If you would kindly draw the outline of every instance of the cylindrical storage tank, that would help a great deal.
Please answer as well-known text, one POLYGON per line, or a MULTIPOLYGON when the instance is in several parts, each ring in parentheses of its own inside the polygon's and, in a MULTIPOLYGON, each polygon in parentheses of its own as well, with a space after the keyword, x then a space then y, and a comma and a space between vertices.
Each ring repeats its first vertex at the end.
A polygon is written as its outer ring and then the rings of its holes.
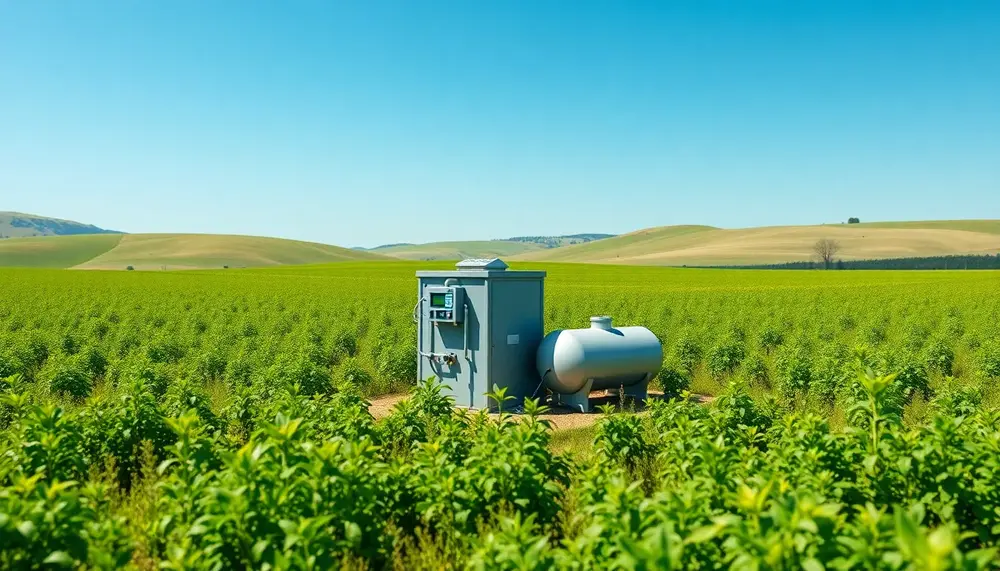
POLYGON ((554 392, 562 394, 576 393, 585 387, 589 379, 593 380, 592 391, 633 385, 648 380, 657 374, 661 368, 663 355, 661 342, 649 329, 639 326, 612 328, 610 317, 591 317, 591 328, 553 331, 544 338, 538 348, 536 362, 538 373, 548 388, 554 392))

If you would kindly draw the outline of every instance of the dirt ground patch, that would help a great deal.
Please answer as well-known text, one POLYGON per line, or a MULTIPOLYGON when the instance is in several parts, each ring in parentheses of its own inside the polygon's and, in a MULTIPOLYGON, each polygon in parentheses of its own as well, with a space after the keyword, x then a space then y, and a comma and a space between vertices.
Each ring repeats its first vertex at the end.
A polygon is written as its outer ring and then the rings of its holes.
MULTIPOLYGON (((601 412, 596 409, 603 404, 619 404, 619 397, 606 391, 597 391, 590 394, 591 413, 583 413, 566 408, 555 406, 540 418, 551 422, 554 430, 567 430, 589 426, 595 423, 601 416, 601 412)), ((371 399, 369 411, 377 420, 389 415, 396 404, 409 397, 409 393, 385 395, 371 399)), ((624 404, 640 412, 646 407, 640 402, 631 401, 624 404)), ((693 395, 698 402, 710 402, 714 397, 703 395, 693 395)), ((649 399, 664 399, 663 394, 657 391, 650 391, 649 399)))

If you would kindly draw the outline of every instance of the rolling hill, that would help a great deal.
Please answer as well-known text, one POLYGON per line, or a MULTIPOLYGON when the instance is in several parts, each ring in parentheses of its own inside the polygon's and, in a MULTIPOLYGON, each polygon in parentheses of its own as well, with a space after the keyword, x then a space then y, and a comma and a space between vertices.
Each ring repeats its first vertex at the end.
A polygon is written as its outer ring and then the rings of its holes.
POLYGON ((69 268, 86 262, 116 247, 124 236, 119 234, 98 234, 94 235, 54 236, 4 239, 0 241, 0 267, 69 268))
POLYGON ((830 225, 765 227, 741 229, 722 229, 709 226, 671 226, 647 229, 599 241, 540 251, 526 252, 515 257, 520 260, 655 265, 694 265, 701 266, 772 263, 809 260, 813 257, 812 246, 819 239, 828 238, 837 240, 842 247, 837 257, 844 259, 897 258, 957 254, 994 254, 1000 252, 1000 220, 968 220, 959 221, 895 222, 830 225))
POLYGON ((561 236, 527 236, 496 240, 472 241, 451 241, 420 244, 394 244, 376 247, 368 250, 397 258, 415 260, 457 260, 468 258, 510 257, 540 250, 554 249, 570 245, 588 243, 608 238, 612 236, 608 234, 576 234, 561 236))
POLYGON ((399 244, 366 250, 275 238, 201 234, 100 234, 0 239, 0 266, 125 270, 129 265, 138 270, 163 270, 258 267, 388 259, 453 260, 471 257, 502 257, 509 260, 679 266, 746 265, 812 260, 812 245, 823 237, 837 240, 842 247, 837 257, 846 260, 900 258, 962 254, 1000 254, 1000 220, 968 220, 964 221, 925 221, 723 229, 710 226, 668 226, 641 230, 624 235, 595 239, 596 234, 561 237, 527 237, 502 240, 441 242, 425 244, 399 244))
POLYGON ((97 234, 120 234, 119 232, 108 230, 91 225, 72 221, 16 212, 0 212, 0 239, 45 236, 88 235, 97 234))
POLYGON ((166 270, 253 267, 388 259, 378 254, 322 244, 273 238, 224 235, 182 234, 127 234, 123 235, 57 236, 0 240, 0 266, 125 270, 129 265, 138 270, 166 270))

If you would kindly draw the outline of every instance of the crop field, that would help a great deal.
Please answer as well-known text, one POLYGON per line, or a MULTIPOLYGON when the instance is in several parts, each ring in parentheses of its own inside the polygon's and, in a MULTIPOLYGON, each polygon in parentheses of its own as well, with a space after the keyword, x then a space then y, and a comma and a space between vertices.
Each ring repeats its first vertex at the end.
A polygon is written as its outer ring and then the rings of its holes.
POLYGON ((938 569, 997 568, 1000 527, 1000 277, 996 272, 841 272, 712 270, 520 263, 512 269, 546 269, 546 329, 584 327, 590 315, 610 314, 618 325, 646 325, 664 341, 664 366, 656 382, 666 397, 635 413, 630 402, 604 412, 591 431, 561 440, 531 403, 523 414, 491 416, 453 410, 431 382, 415 388, 415 270, 452 267, 450 263, 377 261, 247 270, 170 272, 92 272, 0 268, 0 529, 0 568, 277 569, 545 569, 549 568, 938 569), (381 394, 411 392, 384 418, 373 418, 368 402, 381 394))

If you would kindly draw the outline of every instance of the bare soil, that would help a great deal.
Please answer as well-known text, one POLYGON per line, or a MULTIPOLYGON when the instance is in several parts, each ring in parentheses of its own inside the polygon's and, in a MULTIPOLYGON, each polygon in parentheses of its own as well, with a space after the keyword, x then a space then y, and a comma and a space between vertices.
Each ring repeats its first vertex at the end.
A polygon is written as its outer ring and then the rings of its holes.
MULTIPOLYGON (((552 407, 550 411, 539 417, 550 422, 555 430, 564 430, 585 427, 593 424, 602 415, 596 408, 605 404, 620 404, 620 397, 607 391, 596 391, 590 394, 591 413, 583 413, 563 407, 552 407)), ((381 419, 389 415, 396 404, 410 396, 406 393, 385 395, 372 399, 369 410, 376 419, 381 419)), ((628 399, 623 405, 640 413, 645 407, 644 402, 628 399)), ((694 399, 701 403, 710 402, 715 398, 707 395, 694 395, 694 399)), ((657 391, 649 391, 649 399, 664 399, 663 394, 657 391)))

